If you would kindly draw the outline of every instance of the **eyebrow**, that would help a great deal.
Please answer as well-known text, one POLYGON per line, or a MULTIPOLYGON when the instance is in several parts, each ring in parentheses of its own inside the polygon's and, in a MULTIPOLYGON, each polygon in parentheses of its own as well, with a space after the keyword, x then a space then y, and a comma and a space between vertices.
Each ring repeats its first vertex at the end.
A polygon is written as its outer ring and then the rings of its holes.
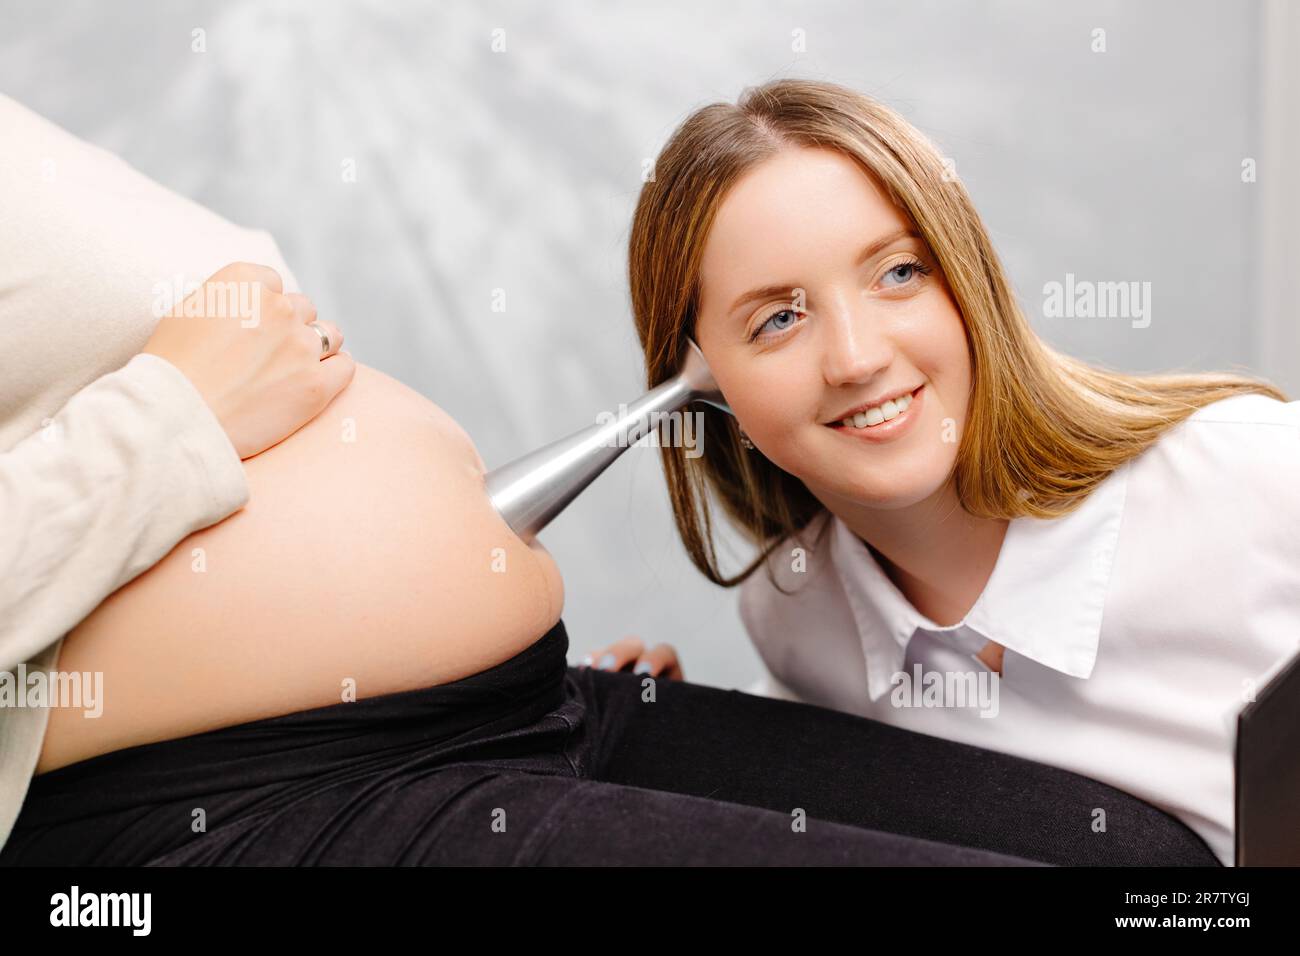
MULTIPOLYGON (((754 289, 741 295, 733 304, 727 313, 729 317, 742 307, 754 301, 791 293, 798 283, 775 283, 754 289)), ((860 253, 854 264, 858 266, 884 248, 904 238, 920 239, 919 233, 915 229, 903 228, 872 241, 860 253)))

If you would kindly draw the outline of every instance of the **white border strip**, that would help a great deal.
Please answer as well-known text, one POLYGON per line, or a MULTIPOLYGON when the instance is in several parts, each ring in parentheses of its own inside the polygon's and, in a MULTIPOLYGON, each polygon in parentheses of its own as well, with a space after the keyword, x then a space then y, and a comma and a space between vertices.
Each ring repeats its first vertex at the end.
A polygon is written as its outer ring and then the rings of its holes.
POLYGON ((1293 400, 1300 400, 1300 5, 1287 0, 1264 0, 1260 24, 1261 74, 1260 153, 1257 166, 1259 197, 1259 260, 1262 274, 1257 277, 1259 300, 1254 353, 1255 371, 1277 384, 1293 400))

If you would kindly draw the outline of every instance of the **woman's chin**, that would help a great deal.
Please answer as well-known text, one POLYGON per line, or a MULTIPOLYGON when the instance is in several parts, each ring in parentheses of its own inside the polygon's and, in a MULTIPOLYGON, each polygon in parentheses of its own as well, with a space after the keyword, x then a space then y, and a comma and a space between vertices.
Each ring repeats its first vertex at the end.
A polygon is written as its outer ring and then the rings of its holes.
POLYGON ((898 510, 912 506, 932 497, 944 485, 941 477, 931 481, 917 481, 917 472, 910 468, 900 468, 898 477, 864 476, 857 481, 845 482, 843 473, 833 478, 827 476, 800 476, 813 495, 834 511, 836 505, 851 507, 865 507, 880 510, 898 510))

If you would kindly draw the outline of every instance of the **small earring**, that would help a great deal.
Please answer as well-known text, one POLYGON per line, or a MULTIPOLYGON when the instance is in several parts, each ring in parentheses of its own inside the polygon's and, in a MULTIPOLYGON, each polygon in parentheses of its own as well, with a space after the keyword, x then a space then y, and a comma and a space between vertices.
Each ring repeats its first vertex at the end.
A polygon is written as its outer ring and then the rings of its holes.
POLYGON ((748 450, 752 450, 756 447, 742 429, 740 432, 740 439, 742 446, 748 450))

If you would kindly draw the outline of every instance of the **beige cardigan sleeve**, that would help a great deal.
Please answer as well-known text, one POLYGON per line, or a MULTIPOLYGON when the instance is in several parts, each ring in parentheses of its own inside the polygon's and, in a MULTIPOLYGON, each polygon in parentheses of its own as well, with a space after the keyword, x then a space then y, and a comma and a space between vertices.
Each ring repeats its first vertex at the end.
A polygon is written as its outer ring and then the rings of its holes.
POLYGON ((248 502, 249 491, 241 460, 211 409, 187 377, 166 359, 141 352, 122 367, 86 385, 42 428, 0 455, 0 670, 11 670, 61 638, 111 593, 155 564, 188 534, 224 519, 248 502))

